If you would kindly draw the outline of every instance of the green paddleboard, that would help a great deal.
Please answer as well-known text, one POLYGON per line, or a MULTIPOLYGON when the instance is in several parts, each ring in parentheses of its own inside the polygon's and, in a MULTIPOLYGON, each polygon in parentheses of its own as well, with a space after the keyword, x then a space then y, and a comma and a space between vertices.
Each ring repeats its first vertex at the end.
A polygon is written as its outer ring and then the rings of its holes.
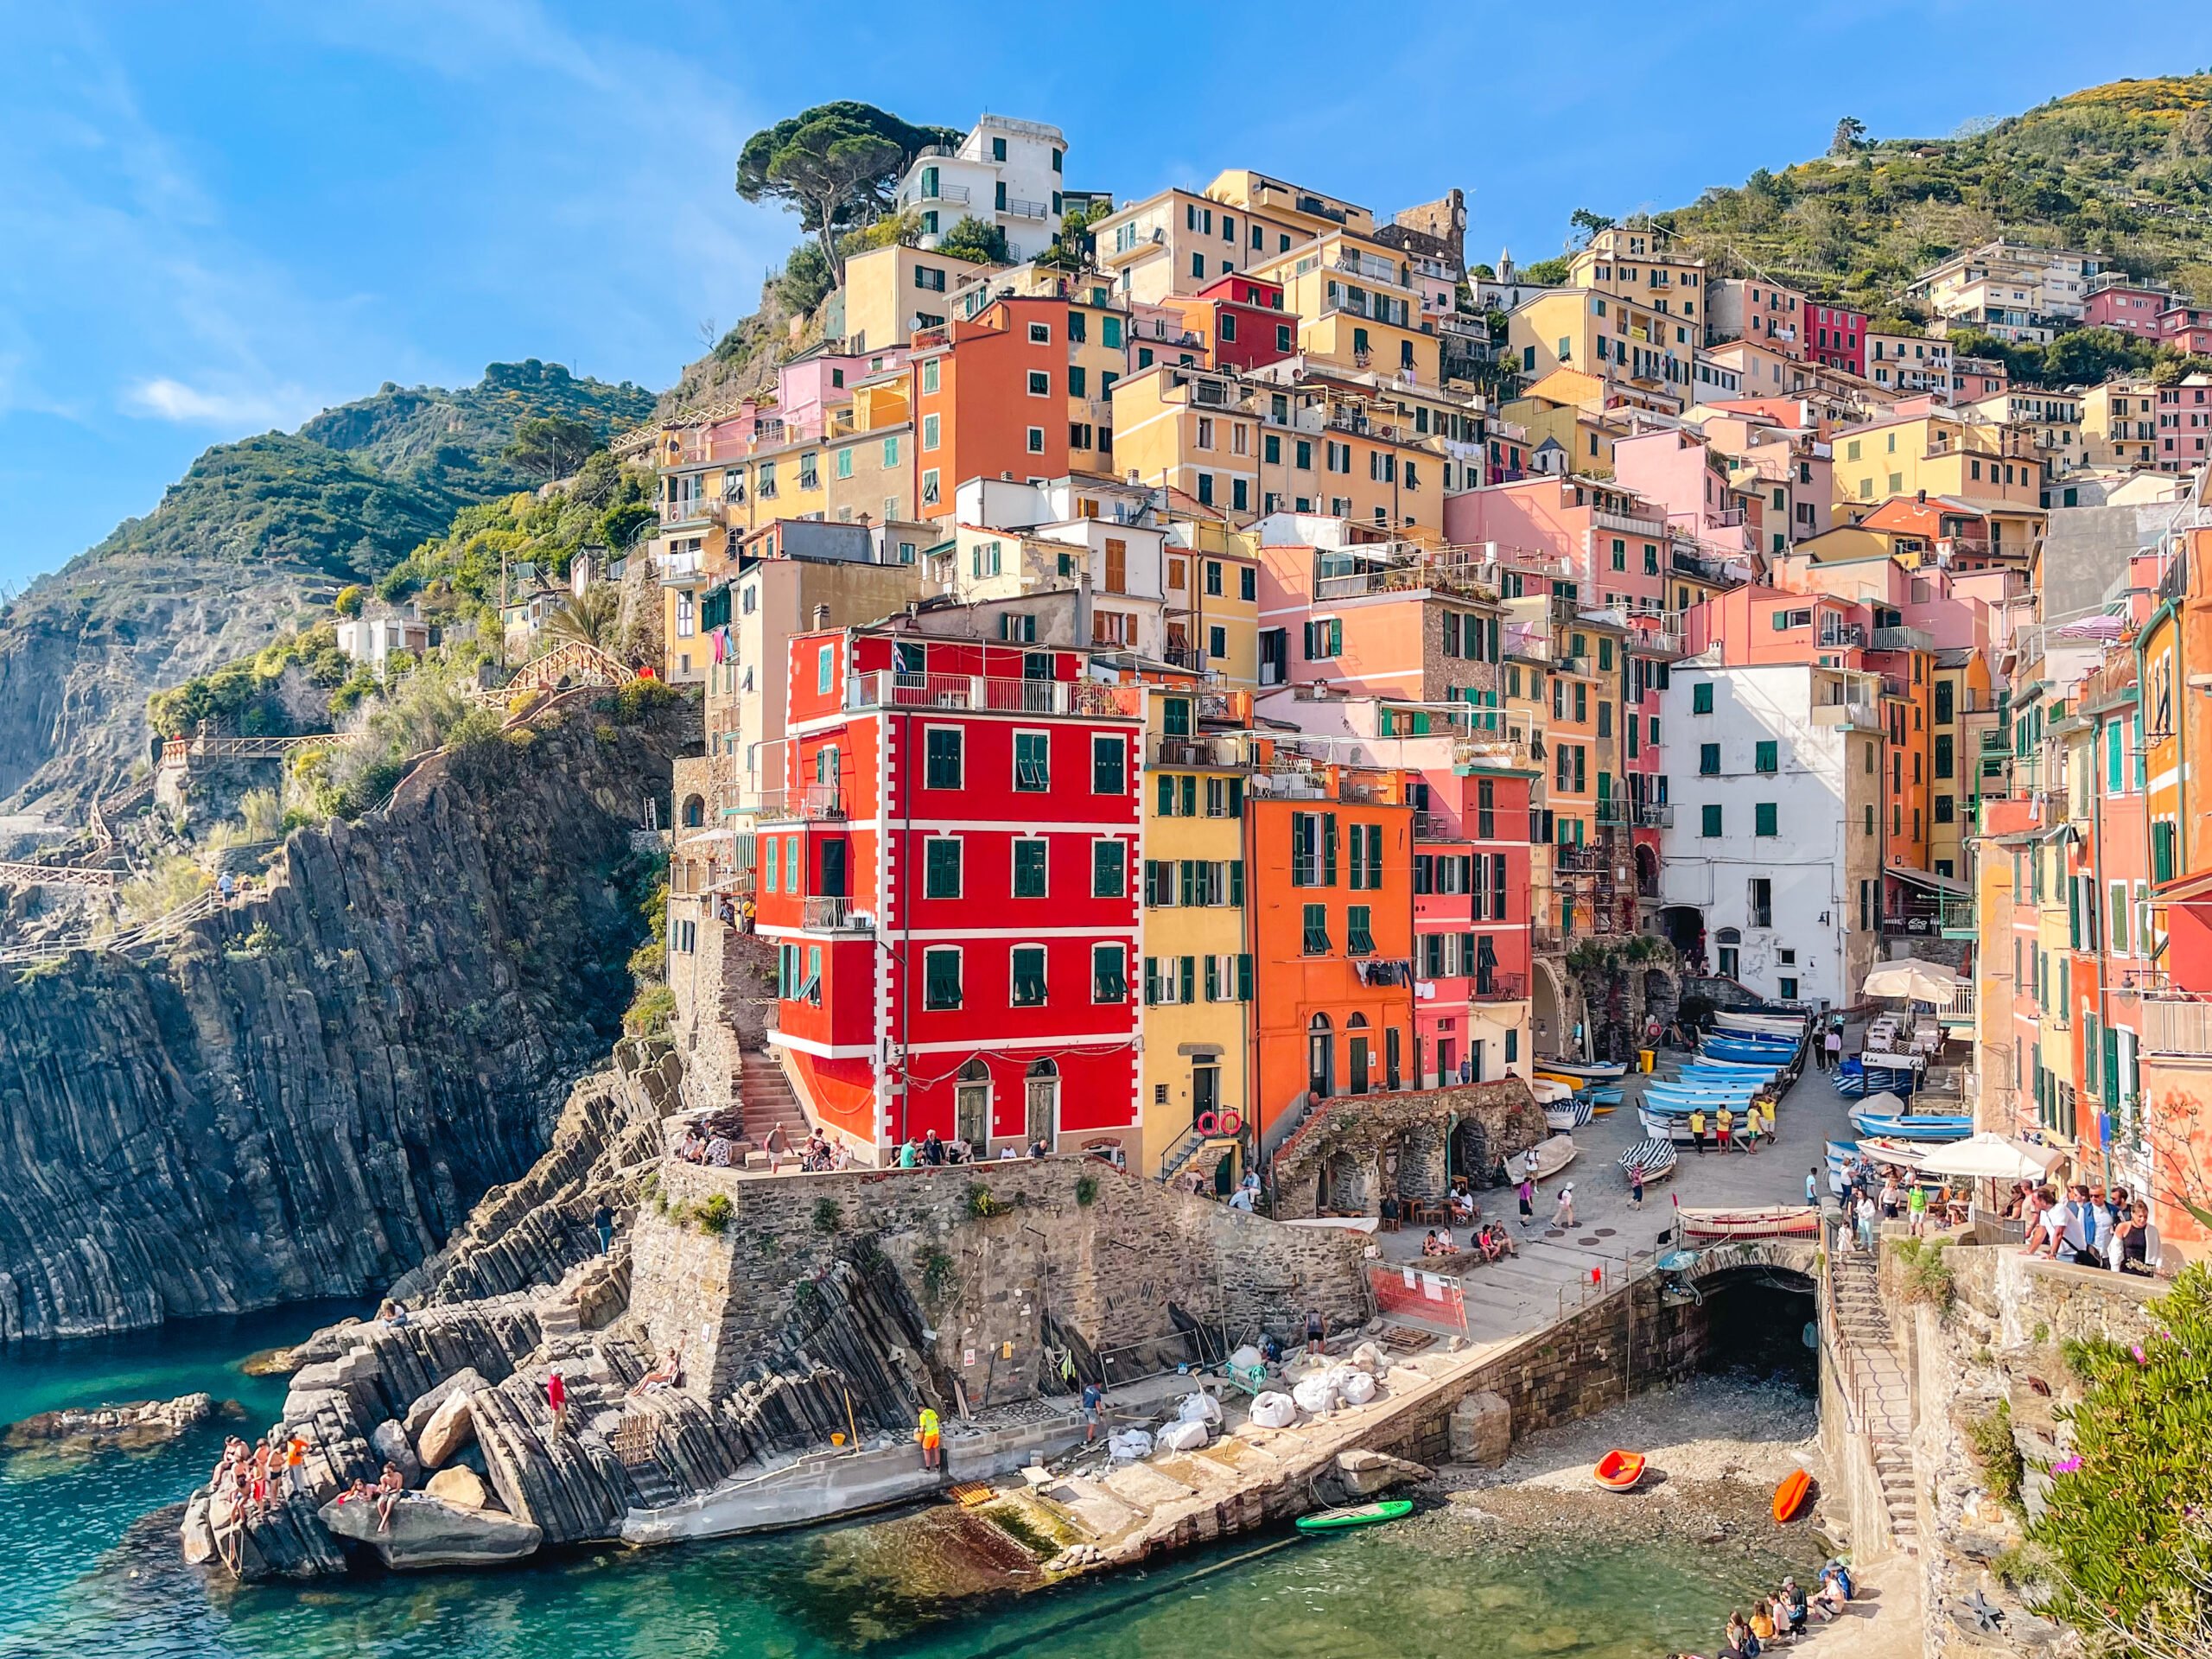
POLYGON ((1322 1532, 1360 1527, 1393 1521, 1411 1513, 1414 1504, 1407 1499, 1384 1500, 1353 1508, 1330 1510, 1302 1516, 1295 1522, 1299 1530, 1309 1532, 1322 1532))

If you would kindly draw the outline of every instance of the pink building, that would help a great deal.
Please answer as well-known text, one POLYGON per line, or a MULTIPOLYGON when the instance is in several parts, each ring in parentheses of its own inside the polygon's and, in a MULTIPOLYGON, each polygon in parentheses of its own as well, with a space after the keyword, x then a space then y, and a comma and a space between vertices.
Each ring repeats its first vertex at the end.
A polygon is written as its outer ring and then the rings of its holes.
POLYGON ((1725 556, 1749 551, 1745 537, 1745 515, 1741 498, 1731 481, 1727 459, 1693 430, 1666 427, 1616 441, 1614 454, 1615 478, 1621 484, 1663 511, 1668 526, 1725 556))
POLYGON ((1805 355, 1811 359, 1863 377, 1866 372, 1866 331, 1869 315, 1844 308, 1808 302, 1805 308, 1805 355))
POLYGON ((1503 551, 1519 550, 1566 557, 1574 571, 1582 604, 1630 612, 1662 608, 1671 536, 1663 509, 1613 482, 1574 475, 1544 475, 1453 495, 1445 504, 1446 540, 1455 546, 1495 542, 1503 551))
POLYGON ((2160 337, 2160 315, 2176 302, 2172 291, 2160 284, 2133 282, 2119 277, 2094 279, 2085 300, 2083 320, 2085 327, 2112 328, 2140 339, 2154 340, 2160 337))
POLYGON ((2212 312, 2190 305, 2172 305, 2158 315, 2158 337, 2162 342, 2188 354, 2212 355, 2212 312))

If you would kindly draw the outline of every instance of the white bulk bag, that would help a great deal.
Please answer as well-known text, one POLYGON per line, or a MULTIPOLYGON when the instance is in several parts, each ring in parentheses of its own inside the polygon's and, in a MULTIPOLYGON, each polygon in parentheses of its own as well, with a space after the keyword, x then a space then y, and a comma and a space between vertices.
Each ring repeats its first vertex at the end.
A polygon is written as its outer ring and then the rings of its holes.
POLYGON ((1278 1391, 1267 1391, 1255 1395, 1249 1414, 1250 1422, 1260 1428, 1278 1429, 1290 1427, 1296 1420, 1297 1408, 1290 1396, 1278 1391))
POLYGON ((1297 1383, 1292 1390, 1292 1398, 1299 1408, 1311 1414, 1325 1414, 1337 1405, 1338 1390, 1330 1376, 1321 1374, 1308 1376, 1297 1383))
POLYGON ((1202 1390, 1185 1397, 1179 1404, 1178 1414, 1180 1421, 1210 1426, 1220 1423, 1223 1416, 1220 1402, 1211 1395, 1202 1390))
POLYGON ((1109 1446, 1111 1460, 1117 1463, 1135 1461, 1148 1456, 1154 1450, 1154 1436, 1144 1428, 1131 1427, 1116 1433, 1109 1437, 1109 1446))
POLYGON ((1205 1447, 1210 1437, 1209 1427, 1203 1421, 1183 1421, 1168 1425, 1161 1430, 1157 1437, 1157 1443, 1161 1449, 1177 1452, 1188 1452, 1205 1447))

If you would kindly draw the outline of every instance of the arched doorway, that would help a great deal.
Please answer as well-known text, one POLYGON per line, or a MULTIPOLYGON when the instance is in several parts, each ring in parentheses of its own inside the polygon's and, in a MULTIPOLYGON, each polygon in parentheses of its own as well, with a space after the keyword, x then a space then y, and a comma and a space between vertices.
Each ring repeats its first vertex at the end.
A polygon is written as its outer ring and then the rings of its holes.
POLYGON ((1318 1097, 1325 1098, 1335 1094, 1333 1027, 1325 1013, 1316 1013, 1309 1021, 1309 1090, 1318 1097))
POLYGON ((1048 1058, 1033 1062, 1028 1068, 1025 1084, 1025 1128, 1027 1139, 1033 1145, 1041 1140, 1048 1150, 1056 1149, 1059 1076, 1056 1063, 1048 1058))
POLYGON ((991 1132, 991 1081, 989 1069, 979 1057, 963 1065, 956 1078, 956 1134, 979 1152, 988 1147, 991 1132))
POLYGON ((1531 982, 1531 1041, 1532 1058, 1562 1056, 1564 1001, 1557 981, 1556 971, 1548 962, 1537 957, 1531 982))
POLYGON ((1714 936, 1715 958, 1715 972, 1720 977, 1732 980, 1739 979, 1741 933, 1739 930, 1732 926, 1720 928, 1714 936))
POLYGON ((1656 899, 1660 895, 1660 876, 1657 850, 1649 845, 1638 844, 1635 849, 1636 869, 1638 897, 1647 899, 1656 899))
POLYGON ((1701 912, 1692 906, 1667 906, 1659 910, 1657 918, 1661 931, 1685 962, 1695 961, 1701 957, 1704 926, 1701 912))
POLYGON ((685 797, 681 808, 681 822, 683 827, 695 829, 703 826, 705 810, 703 798, 701 795, 695 793, 685 797))

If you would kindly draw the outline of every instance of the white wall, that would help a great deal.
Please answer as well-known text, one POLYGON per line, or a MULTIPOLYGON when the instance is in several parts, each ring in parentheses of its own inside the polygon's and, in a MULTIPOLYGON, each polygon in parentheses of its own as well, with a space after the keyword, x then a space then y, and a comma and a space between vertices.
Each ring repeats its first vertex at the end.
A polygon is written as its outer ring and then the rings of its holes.
POLYGON ((1857 894, 1847 863, 1852 817, 1863 793, 1846 762, 1857 746, 1877 741, 1871 734, 1847 741, 1836 727, 1815 725, 1811 714, 1815 670, 1800 665, 1726 668, 1677 664, 1660 700, 1673 826, 1662 832, 1662 903, 1696 906, 1704 914, 1707 965, 1720 972, 1719 933, 1731 926, 1741 934, 1737 978, 1764 997, 1783 999, 1783 979, 1795 979, 1796 1000, 1844 1004, 1857 1000, 1847 982, 1859 950, 1847 959, 1846 935, 1855 929, 1857 894), (1771 926, 1751 925, 1749 882, 1758 876, 1772 881, 1771 926), (1775 741, 1779 770, 1770 776, 1755 772, 1756 744, 1775 741), (1778 835, 1755 836, 1757 804, 1777 804, 1778 835), (1723 835, 1713 839, 1702 836, 1703 808, 1711 803, 1722 809, 1723 835), (1700 776, 1700 745, 1720 745, 1720 772, 1700 776), (1693 714, 1694 687, 1707 681, 1714 686, 1712 714, 1693 714))

